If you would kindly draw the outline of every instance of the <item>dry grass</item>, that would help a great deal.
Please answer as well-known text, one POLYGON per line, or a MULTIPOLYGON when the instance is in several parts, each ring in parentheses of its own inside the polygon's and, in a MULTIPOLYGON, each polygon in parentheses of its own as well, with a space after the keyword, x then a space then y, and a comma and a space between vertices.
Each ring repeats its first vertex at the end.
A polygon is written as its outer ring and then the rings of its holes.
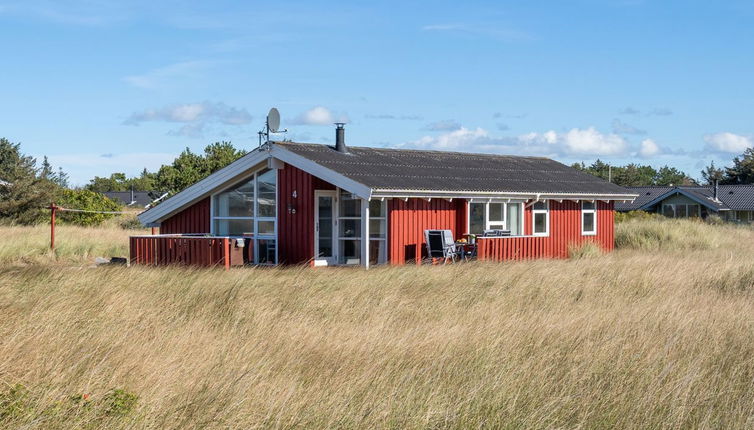
POLYGON ((50 252, 50 225, 28 226, 0 227, 0 264, 22 263, 29 264, 65 264, 90 262, 96 257, 128 256, 128 236, 138 234, 149 234, 149 230, 126 230, 118 226, 116 220, 111 220, 104 227, 92 228, 63 225, 56 226, 56 248, 54 252, 50 252))
POLYGON ((573 260, 484 265, 462 264, 444 267, 354 269, 237 269, 233 271, 129 268, 92 268, 69 264, 2 264, 0 275, 0 426, 32 428, 511 428, 750 428, 754 421, 754 234, 749 229, 653 221, 619 225, 618 239, 631 248, 605 255, 590 253, 573 260), (655 249, 633 236, 657 229, 686 229, 707 238, 690 247, 681 233, 655 249), (128 392, 139 397, 133 405, 128 392))

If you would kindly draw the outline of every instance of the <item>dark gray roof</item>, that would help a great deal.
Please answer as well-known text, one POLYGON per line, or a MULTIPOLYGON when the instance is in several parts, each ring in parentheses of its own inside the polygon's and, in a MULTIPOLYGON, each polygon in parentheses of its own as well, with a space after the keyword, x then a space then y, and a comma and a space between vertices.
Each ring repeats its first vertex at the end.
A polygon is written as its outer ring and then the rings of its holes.
POLYGON ((754 210, 754 185, 720 185, 718 191, 718 199, 722 201, 727 206, 732 210, 754 210))
POLYGON ((143 208, 150 203, 156 198, 163 194, 155 191, 145 192, 147 191, 134 191, 132 196, 132 191, 126 191, 122 192, 115 191, 101 193, 110 199, 127 206, 129 205, 143 208), (135 203, 131 204, 133 200, 135 203))
POLYGON ((628 191, 633 192, 639 195, 633 202, 628 201, 626 202, 615 202, 615 209, 619 211, 625 211, 638 210, 647 204, 653 201, 659 197, 667 193, 675 187, 671 187, 652 186, 648 187, 625 187, 628 191))
POLYGON ((419 190, 423 191, 553 193, 621 195, 631 194, 626 189, 547 158, 468 153, 383 148, 349 147, 347 154, 336 151, 332 147, 320 144, 276 143, 286 149, 375 190, 419 190))
POLYGON ((616 203, 616 210, 623 211, 646 209, 664 199, 678 193, 686 195, 716 210, 754 210, 754 185, 718 185, 718 200, 714 201, 714 191, 712 186, 646 187, 626 187, 627 190, 637 193, 639 197, 635 199, 633 203, 616 203))

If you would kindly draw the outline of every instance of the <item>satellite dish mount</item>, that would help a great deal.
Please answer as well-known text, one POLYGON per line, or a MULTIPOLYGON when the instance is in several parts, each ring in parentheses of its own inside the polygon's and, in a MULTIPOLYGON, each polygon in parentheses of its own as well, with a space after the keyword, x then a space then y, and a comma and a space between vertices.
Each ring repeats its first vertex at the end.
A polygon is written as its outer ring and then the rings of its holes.
POLYGON ((261 147, 262 141, 263 135, 266 143, 270 141, 270 134, 280 133, 284 133, 288 131, 287 129, 279 130, 280 122, 280 115, 278 110, 274 107, 270 109, 266 118, 265 129, 258 132, 259 138, 259 143, 261 147))

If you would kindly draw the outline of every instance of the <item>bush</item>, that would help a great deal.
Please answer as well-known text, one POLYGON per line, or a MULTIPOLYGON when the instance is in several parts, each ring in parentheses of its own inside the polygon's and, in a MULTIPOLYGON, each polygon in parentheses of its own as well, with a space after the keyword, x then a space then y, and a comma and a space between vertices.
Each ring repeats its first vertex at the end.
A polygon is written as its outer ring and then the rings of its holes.
POLYGON ((123 416, 129 414, 136 406, 138 399, 137 395, 123 389, 115 389, 108 392, 104 397, 102 401, 105 415, 112 416, 123 416))
POLYGON ((130 230, 142 229, 145 227, 141 223, 136 216, 128 215, 123 215, 119 221, 118 219, 118 226, 123 229, 130 230))
POLYGON ((725 221, 718 215, 709 215, 705 220, 708 224, 715 225, 721 225, 725 224, 725 221))
POLYGON ((17 384, 8 387, 5 391, 0 392, 0 422, 21 418, 29 414, 31 410, 31 407, 29 401, 28 391, 22 384, 17 384))
POLYGON ((615 212, 615 222, 618 223, 625 222, 631 220, 644 220, 661 219, 664 217, 660 214, 639 210, 634 211, 624 212, 615 212))
POLYGON ((575 259, 588 258, 598 256, 603 254, 603 250, 599 246, 592 242, 586 242, 579 246, 569 246, 568 252, 569 254, 569 258, 575 259))
MULTIPOLYGON (((58 204, 64 208, 85 210, 90 211, 120 211, 120 205, 101 194, 86 190, 73 190, 67 189, 62 192, 61 200, 58 204)), ((91 226, 98 225, 107 219, 113 218, 116 214, 69 212, 59 211, 61 221, 66 223, 84 226, 91 226)))
POLYGON ((690 219, 671 219, 660 216, 654 219, 644 220, 633 219, 616 225, 615 236, 615 247, 620 248, 627 248, 647 250, 691 250, 712 249, 721 246, 722 241, 728 239, 729 232, 719 231, 722 227, 713 226, 690 219))

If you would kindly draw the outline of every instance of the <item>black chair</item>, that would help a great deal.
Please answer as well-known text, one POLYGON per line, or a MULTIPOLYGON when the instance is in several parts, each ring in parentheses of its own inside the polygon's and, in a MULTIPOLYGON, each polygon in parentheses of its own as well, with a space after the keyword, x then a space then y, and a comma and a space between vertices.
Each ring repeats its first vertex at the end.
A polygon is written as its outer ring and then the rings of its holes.
POLYGON ((427 248, 428 258, 442 258, 446 265, 449 259, 453 262, 461 256, 452 237, 452 232, 449 230, 425 230, 425 240, 427 248))

